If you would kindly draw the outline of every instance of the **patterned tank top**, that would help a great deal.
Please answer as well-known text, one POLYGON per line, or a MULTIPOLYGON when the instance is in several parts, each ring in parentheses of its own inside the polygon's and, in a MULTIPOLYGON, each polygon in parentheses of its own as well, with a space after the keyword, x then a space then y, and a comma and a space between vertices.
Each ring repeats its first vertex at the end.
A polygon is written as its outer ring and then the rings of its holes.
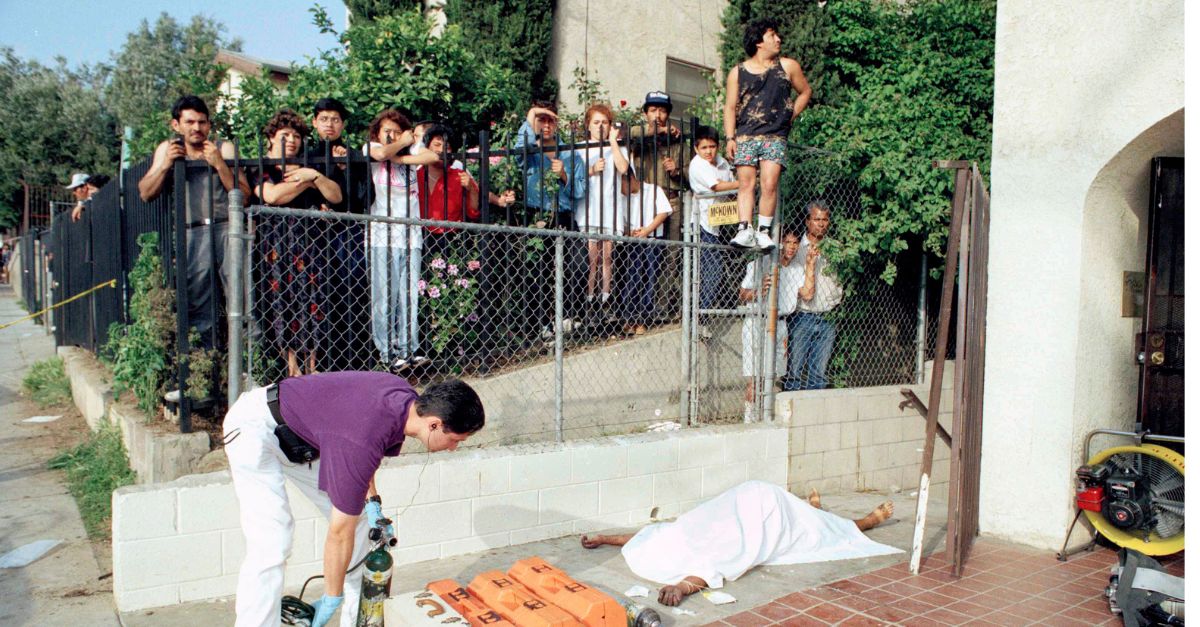
POLYGON ((738 93, 736 123, 736 136, 741 137, 787 137, 791 124, 791 99, 792 87, 781 61, 777 61, 762 74, 755 74, 746 69, 745 62, 738 65, 738 93))

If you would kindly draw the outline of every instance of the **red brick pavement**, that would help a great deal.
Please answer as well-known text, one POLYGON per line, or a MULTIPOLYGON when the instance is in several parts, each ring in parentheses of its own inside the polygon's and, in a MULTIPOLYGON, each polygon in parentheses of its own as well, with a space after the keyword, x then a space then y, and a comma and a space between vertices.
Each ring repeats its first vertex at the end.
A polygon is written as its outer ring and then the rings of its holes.
MULTIPOLYGON (((1102 593, 1116 559, 1115 551, 1101 548, 1075 556, 1065 563, 1057 561, 1052 553, 986 540, 979 540, 973 548, 962 578, 953 577, 944 553, 933 555, 924 562, 919 576, 909 574, 906 563, 788 595, 767 604, 711 623, 710 627, 737 627, 830 625, 851 626, 893 625, 918 626, 964 625, 983 626, 1045 625, 1057 627, 1084 626, 1121 626, 1121 620, 1110 613, 1102 593)), ((1160 560, 1173 575, 1184 575, 1183 553, 1160 560)))

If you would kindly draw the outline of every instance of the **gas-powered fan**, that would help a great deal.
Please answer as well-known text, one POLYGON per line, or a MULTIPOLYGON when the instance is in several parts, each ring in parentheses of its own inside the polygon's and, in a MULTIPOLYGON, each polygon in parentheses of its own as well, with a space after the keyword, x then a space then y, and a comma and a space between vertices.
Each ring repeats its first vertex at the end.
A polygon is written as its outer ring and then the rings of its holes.
POLYGON ((1162 446, 1142 443, 1137 445, 1110 448, 1097 453, 1075 472, 1079 485, 1076 497, 1077 505, 1096 531, 1116 544, 1153 556, 1169 555, 1184 549, 1184 459, 1181 454, 1162 446))

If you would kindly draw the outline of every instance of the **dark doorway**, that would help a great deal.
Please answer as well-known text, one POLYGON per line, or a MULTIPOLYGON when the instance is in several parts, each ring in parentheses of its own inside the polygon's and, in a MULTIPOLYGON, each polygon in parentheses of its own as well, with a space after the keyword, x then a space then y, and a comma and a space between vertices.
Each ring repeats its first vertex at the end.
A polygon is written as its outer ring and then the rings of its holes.
POLYGON ((1159 158, 1152 159, 1152 175, 1147 248, 1145 306, 1139 356, 1140 368, 1138 420, 1142 427, 1158 434, 1184 436, 1184 158, 1159 158))

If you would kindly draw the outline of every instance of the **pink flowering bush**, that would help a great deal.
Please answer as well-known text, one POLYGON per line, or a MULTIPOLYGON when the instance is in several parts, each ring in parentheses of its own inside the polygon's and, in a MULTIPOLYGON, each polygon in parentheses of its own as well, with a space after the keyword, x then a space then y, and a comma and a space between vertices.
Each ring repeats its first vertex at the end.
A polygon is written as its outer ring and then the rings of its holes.
MULTIPOLYGON (((482 267, 478 259, 468 259, 458 251, 445 256, 437 255, 429 261, 430 275, 418 282, 418 290, 421 296, 420 306, 424 329, 434 354, 444 357, 465 353, 463 349, 476 339, 477 331, 468 323, 479 318, 475 312, 477 304, 479 286, 478 279, 474 274, 482 267)), ((458 372, 462 368, 450 363, 451 368, 458 372)))

